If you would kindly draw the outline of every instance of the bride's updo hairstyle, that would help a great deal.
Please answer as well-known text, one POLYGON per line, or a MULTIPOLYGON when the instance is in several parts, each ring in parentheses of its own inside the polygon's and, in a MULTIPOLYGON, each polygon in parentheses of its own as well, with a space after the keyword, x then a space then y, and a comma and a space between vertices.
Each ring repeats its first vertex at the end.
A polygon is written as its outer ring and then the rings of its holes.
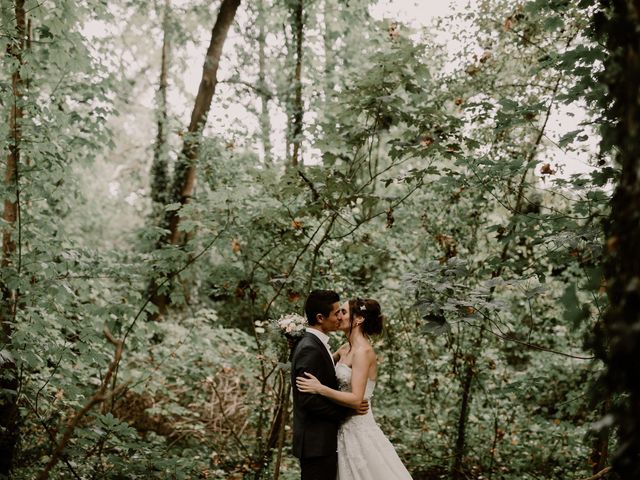
POLYGON ((383 324, 384 318, 381 312, 381 308, 378 302, 373 299, 362 299, 357 298, 349 300, 349 305, 351 328, 353 328, 353 323, 356 316, 360 316, 364 318, 364 322, 361 324, 362 332, 368 336, 377 335, 381 333, 383 329, 383 324))

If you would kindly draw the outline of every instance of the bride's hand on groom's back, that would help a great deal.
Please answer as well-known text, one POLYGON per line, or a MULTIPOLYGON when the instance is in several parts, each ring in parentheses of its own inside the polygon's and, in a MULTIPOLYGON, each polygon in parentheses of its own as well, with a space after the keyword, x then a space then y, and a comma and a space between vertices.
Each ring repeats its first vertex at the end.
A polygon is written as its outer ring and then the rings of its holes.
POLYGON ((315 394, 321 394, 322 389, 323 385, 315 376, 308 372, 304 372, 304 376, 300 376, 296 377, 296 386, 300 392, 315 394))

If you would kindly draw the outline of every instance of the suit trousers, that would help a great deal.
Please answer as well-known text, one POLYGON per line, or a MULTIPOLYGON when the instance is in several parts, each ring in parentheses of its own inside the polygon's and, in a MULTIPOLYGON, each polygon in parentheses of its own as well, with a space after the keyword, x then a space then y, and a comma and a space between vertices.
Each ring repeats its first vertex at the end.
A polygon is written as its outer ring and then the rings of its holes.
POLYGON ((338 455, 337 452, 330 455, 317 457, 303 458, 300 459, 301 473, 301 480, 335 480, 337 476, 337 469, 338 455))

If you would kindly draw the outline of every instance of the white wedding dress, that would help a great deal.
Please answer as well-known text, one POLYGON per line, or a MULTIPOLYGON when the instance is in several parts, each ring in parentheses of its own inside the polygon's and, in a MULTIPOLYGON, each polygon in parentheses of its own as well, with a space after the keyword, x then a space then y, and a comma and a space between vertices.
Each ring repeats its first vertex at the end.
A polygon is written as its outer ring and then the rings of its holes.
MULTIPOLYGON (((412 479, 409 473, 402 463, 394 448, 376 423, 371 408, 366 415, 352 415, 342 424, 338 432, 338 473, 337 480, 399 480, 412 479)), ((336 363, 336 376, 341 391, 351 391, 351 368, 342 363, 336 363)), ((370 401, 375 387, 375 381, 369 379, 366 386, 364 398, 370 401)))

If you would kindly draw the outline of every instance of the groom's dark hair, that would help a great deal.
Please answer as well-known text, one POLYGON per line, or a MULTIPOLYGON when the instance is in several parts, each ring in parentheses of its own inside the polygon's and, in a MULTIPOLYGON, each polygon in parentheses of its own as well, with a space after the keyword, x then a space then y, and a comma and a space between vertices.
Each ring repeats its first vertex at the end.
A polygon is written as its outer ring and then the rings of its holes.
POLYGON ((305 312, 309 325, 315 325, 317 322, 317 314, 321 314, 326 317, 330 314, 333 304, 340 301, 340 297, 335 291, 329 290, 314 290, 309 293, 305 303, 305 312))

